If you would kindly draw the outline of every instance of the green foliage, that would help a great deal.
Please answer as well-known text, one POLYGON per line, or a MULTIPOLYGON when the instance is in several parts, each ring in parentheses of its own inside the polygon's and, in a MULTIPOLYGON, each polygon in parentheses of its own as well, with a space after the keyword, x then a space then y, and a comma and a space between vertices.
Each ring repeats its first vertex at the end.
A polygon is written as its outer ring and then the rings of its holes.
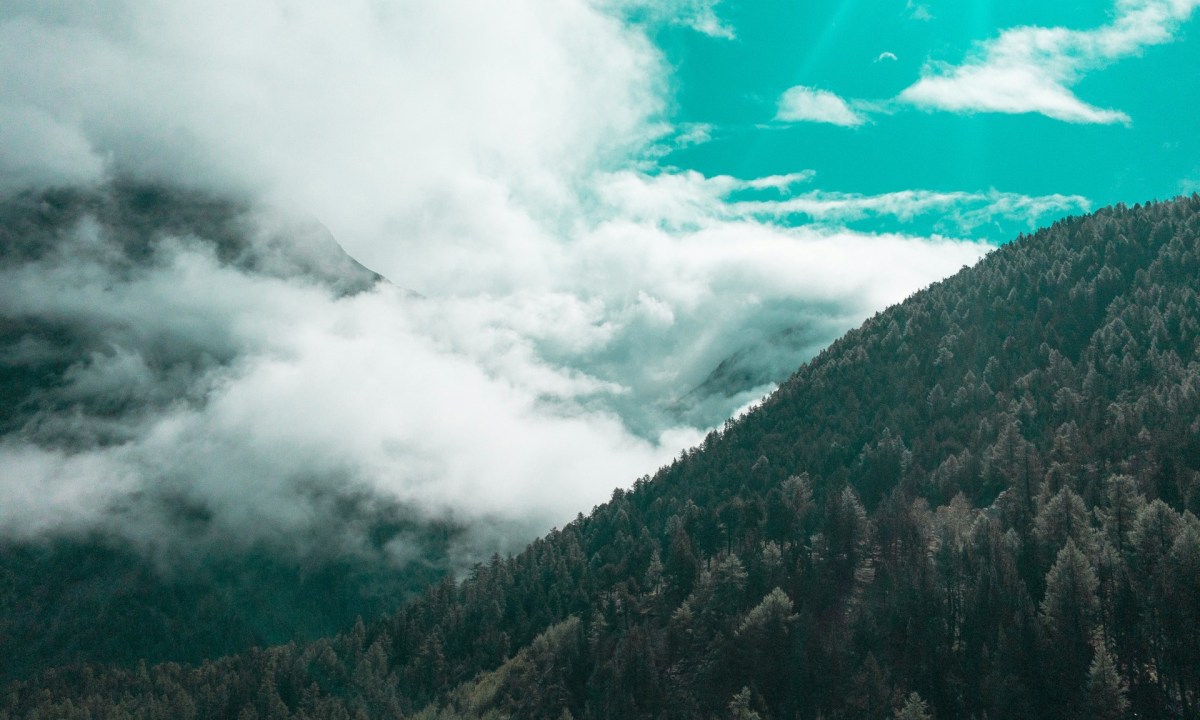
POLYGON ((932 716, 929 712, 927 703, 922 699, 918 693, 914 692, 907 697, 903 706, 896 711, 895 716, 896 720, 932 720, 932 716))
POLYGON ((730 702, 728 707, 730 720, 761 720, 761 716, 751 708, 751 693, 749 687, 743 687, 743 689, 736 694, 730 702))
POLYGON ((442 582, 389 618, 330 639, 251 652, 193 666, 155 665, 142 672, 112 667, 50 670, 10 687, 0 708, 10 716, 170 717, 167 707, 199 717, 236 717, 247 707, 262 718, 283 708, 295 718, 375 716, 645 718, 747 717, 1019 717, 1039 720, 1091 717, 1195 718, 1200 700, 1200 432, 1200 196, 1169 203, 1113 209, 1066 221, 997 250, 981 263, 877 315, 815 358, 762 404, 656 474, 511 558, 479 566, 462 582, 442 582))
POLYGON ((1124 717, 1129 705, 1126 698, 1127 684, 1118 671, 1111 654, 1101 633, 1097 632, 1093 640, 1095 654, 1089 669, 1087 688, 1088 694, 1087 709, 1090 717, 1096 720, 1119 720, 1124 717))

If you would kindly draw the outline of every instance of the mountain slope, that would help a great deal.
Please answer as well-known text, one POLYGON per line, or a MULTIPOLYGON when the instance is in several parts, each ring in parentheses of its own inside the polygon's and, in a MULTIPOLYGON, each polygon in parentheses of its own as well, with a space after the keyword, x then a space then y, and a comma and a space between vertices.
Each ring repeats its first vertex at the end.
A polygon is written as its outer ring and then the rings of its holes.
MULTIPOLYGON (((367 291, 382 279, 347 256, 326 229, 314 223, 290 223, 258 213, 248 205, 198 192, 147 183, 115 182, 95 189, 70 188, 24 193, 0 200, 0 275, 8 286, 0 297, 0 435, 19 433, 40 443, 74 448, 94 442, 116 443, 129 434, 123 428, 148 410, 181 400, 198 402, 206 370, 231 362, 239 350, 234 341, 207 327, 193 327, 201 317, 174 328, 166 322, 138 324, 151 314, 81 304, 69 309, 38 292, 49 293, 57 281, 77 287, 89 283, 104 283, 110 293, 124 284, 138 282, 187 251, 212 258, 212 264, 254 277, 284 279, 317 285, 332 293, 346 295, 367 291), (150 378, 117 390, 89 380, 89 367, 118 352, 137 355, 150 378), (74 424, 53 420, 70 408, 84 416, 74 424)), ((181 308, 163 307, 158 311, 166 315, 181 308)))
MULTIPOLYGON (((213 388, 245 352, 220 304, 224 287, 214 287, 212 304, 153 304, 128 288, 171 284, 187 274, 168 272, 174 265, 209 263, 210 278, 289 283, 339 297, 370 291, 382 278, 350 259, 323 226, 284 220, 230 199, 155 184, 118 181, 94 188, 68 188, 18 194, 0 200, 0 446, 8 476, 0 486, 0 596, 0 681, 70 662, 198 661, 262 644, 326 635, 348 626, 358 614, 372 618, 394 609, 404 596, 443 576, 447 526, 431 528, 417 514, 384 502, 338 498, 345 517, 328 518, 362 525, 382 545, 401 532, 415 541, 417 562, 399 568, 381 552, 319 556, 239 543, 220 536, 204 545, 209 509, 162 479, 119 507, 103 509, 112 516, 93 527, 73 528, 69 517, 51 517, 59 532, 23 533, 3 505, 13 494, 54 492, 35 483, 36 459, 68 457, 83 450, 116 448, 143 434, 166 412, 204 406, 213 388), (158 542, 146 519, 164 517, 172 542, 158 542)), ((178 296, 178 288, 166 287, 161 295, 178 296)))
POLYGON ((985 260, 875 316, 808 363, 764 403, 670 465, 509 560, 494 559, 460 584, 445 581, 386 621, 303 646, 289 645, 186 668, 67 669, 11 686, 4 713, 107 717, 143 710, 148 716, 339 717, 422 713, 422 717, 884 717, 903 706, 916 717, 925 703, 940 717, 1195 717, 1200 699, 1200 332, 1200 195, 1171 202, 1113 208, 1067 220, 999 249, 985 260))

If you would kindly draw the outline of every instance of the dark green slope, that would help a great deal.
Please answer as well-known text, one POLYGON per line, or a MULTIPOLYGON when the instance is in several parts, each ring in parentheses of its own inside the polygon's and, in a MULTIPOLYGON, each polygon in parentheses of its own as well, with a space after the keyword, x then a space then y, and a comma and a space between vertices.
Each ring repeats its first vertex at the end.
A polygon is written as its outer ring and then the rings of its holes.
POLYGON ((333 717, 710 718, 879 718, 903 709, 912 717, 1038 718, 1197 717, 1200 696, 1200 267, 1200 196, 1066 219, 998 250, 980 263, 872 318, 805 366, 764 403, 667 467, 513 558, 479 566, 463 583, 444 582, 385 622, 314 643, 245 654, 191 668, 169 665, 143 670, 77 668, 46 673, 8 689, 7 716, 116 717, 333 717))
MULTIPOLYGON (((48 667, 81 661, 134 664, 138 659, 199 661, 263 644, 328 635, 351 624, 357 615, 375 618, 395 609, 406 596, 439 579, 447 571, 446 544, 457 530, 448 523, 438 527, 413 511, 371 498, 341 497, 327 504, 345 513, 327 520, 363 528, 376 544, 357 556, 317 557, 244 544, 215 544, 205 534, 207 509, 182 497, 148 489, 110 512, 109 523, 80 531, 66 519, 58 535, 32 536, 0 532, 0 683, 48 667), (382 546, 399 534, 415 540, 417 561, 401 567, 388 560, 382 546), (160 544, 134 541, 145 517, 163 518, 175 535, 160 544)), ((58 309, 52 301, 0 291, 0 444, 71 452, 116 446, 138 437, 157 414, 177 405, 204 405, 216 370, 232 366, 242 351, 217 307, 207 317, 169 318, 149 329, 123 306, 58 309), (146 366, 141 382, 79 383, 79 372, 124 352, 146 366)), ((119 180, 102 186, 28 192, 0 199, 0 284, 67 274, 76 283, 103 283, 116 292, 170 263, 172 248, 185 243, 194 253, 208 253, 219 266, 253 278, 269 278, 322 287, 335 297, 369 291, 382 279, 347 256, 325 229, 313 223, 273 225, 248 205, 195 191, 119 180)), ((61 290, 53 281, 37 289, 48 297, 61 290)))

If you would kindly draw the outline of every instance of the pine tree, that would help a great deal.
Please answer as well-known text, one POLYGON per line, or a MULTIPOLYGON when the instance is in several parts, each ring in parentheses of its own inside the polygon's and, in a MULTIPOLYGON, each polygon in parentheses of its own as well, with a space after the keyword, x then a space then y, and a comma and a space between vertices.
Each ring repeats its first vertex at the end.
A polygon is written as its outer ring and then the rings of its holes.
POLYGON ((1134 480, 1130 475, 1119 474, 1108 477, 1105 493, 1107 504, 1103 517, 1105 534, 1123 558, 1128 554, 1128 539, 1138 515, 1146 503, 1138 491, 1134 480))
POLYGON ((1047 644, 1045 656, 1046 664, 1043 675, 1047 683, 1047 702, 1065 714, 1080 704, 1091 651, 1090 645, 1099 604, 1097 594, 1098 580, 1090 561, 1078 548, 1072 539, 1068 539, 1046 577, 1046 592, 1041 604, 1042 618, 1047 644))
POLYGON ((1082 499, 1068 487, 1065 487, 1050 499, 1036 516, 1034 531, 1047 556, 1054 557, 1069 538, 1073 540, 1077 547, 1086 551, 1092 547, 1091 532, 1087 508, 1082 499))
POLYGON ((985 476, 991 485, 992 490, 997 493, 1011 488, 1019 501, 1019 508, 1025 517, 1033 516, 1034 508, 1034 498, 1038 491, 1036 478, 1040 462, 1034 446, 1024 438, 1019 420, 1009 412, 1002 416, 1002 424, 995 442, 984 453, 985 476))
POLYGON ((729 714, 730 720, 761 720, 761 716, 750 707, 751 701, 751 693, 749 687, 743 687, 742 690, 735 695, 729 704, 729 714))
POLYGON ((912 691, 906 699, 904 705, 895 712, 895 716, 896 720, 932 720, 932 716, 929 711, 927 704, 918 693, 912 691))
POLYGON ((690 592, 699 570, 699 563, 693 551, 691 540, 681 520, 676 516, 669 521, 670 529, 670 540, 664 570, 669 589, 669 593, 671 601, 679 601, 690 592))
POLYGON ((798 617, 793 611, 793 601, 777 586, 758 605, 748 612, 739 625, 735 633, 740 669, 757 675, 756 687, 768 703, 782 697, 788 678, 788 657, 791 646, 791 630, 798 617))
POLYGON ((1129 705, 1126 698, 1127 684, 1118 671, 1101 632, 1097 630, 1093 638, 1095 653, 1089 670, 1087 687, 1088 695, 1088 715, 1095 720, 1118 720, 1123 717, 1129 705))
POLYGON ((1085 644, 1089 641, 1098 604, 1097 592, 1098 581, 1091 563, 1076 545, 1073 539, 1068 538, 1046 578, 1046 593, 1041 605, 1044 621, 1051 636, 1072 642, 1082 638, 1085 644))
POLYGON ((1185 715, 1196 712, 1200 697, 1200 521, 1189 512, 1184 512, 1182 524, 1168 559, 1172 572, 1168 580, 1168 595, 1165 622, 1169 639, 1168 648, 1172 669, 1176 671, 1176 680, 1179 690, 1178 695, 1185 715))

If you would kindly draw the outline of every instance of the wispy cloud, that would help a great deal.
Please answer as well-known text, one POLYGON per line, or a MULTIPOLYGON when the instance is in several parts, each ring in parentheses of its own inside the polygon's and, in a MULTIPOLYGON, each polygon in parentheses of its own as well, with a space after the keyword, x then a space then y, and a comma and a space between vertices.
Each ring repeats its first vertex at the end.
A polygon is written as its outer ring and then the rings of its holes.
POLYGON ((688 123, 679 127, 677 134, 671 139, 675 147, 682 148, 689 147, 706 143, 712 140, 714 130, 715 126, 708 123, 688 123))
POLYGON ((1177 28, 1200 4, 1197 0, 1118 0, 1112 22, 1090 31, 1029 26, 1012 28, 975 48, 962 65, 935 63, 925 66, 920 80, 899 94, 899 100, 918 107, 955 112, 1039 113, 1065 122, 1110 124, 1132 122, 1127 114, 1116 109, 1098 107, 1081 100, 1071 89, 1086 73, 1123 58, 1138 54, 1145 47, 1171 41, 1177 28))
POLYGON ((807 170, 798 172, 779 175, 775 175, 752 179, 744 182, 745 187, 758 190, 771 188, 782 191, 790 189, 794 185, 811 181, 816 175, 815 171, 807 170))
POLYGON ((906 5, 906 9, 909 13, 911 19, 922 21, 928 21, 934 19, 926 4, 916 2, 913 0, 907 0, 906 5))
POLYGON ((804 86, 794 86, 785 91, 779 99, 775 119, 784 122, 817 122, 849 127, 861 125, 867 121, 866 116, 852 108, 850 103, 830 91, 804 86))
POLYGON ((1045 219, 1072 212, 1087 212, 1091 206, 1089 200, 1081 196, 1056 194, 1043 196, 1033 196, 995 191, 979 192, 942 192, 922 190, 909 190, 873 195, 814 190, 797 196, 771 201, 742 201, 733 204, 736 209, 751 216, 778 217, 800 214, 818 222, 846 223, 869 218, 890 217, 905 222, 933 213, 941 215, 940 223, 958 233, 969 233, 978 227, 1000 219, 1018 222, 1032 229, 1045 219))
POLYGON ((719 18, 716 8, 722 0, 598 0, 600 5, 626 13, 635 19, 642 19, 657 23, 665 23, 684 26, 713 38, 736 39, 736 33, 734 28, 719 18))
POLYGON ((1004 221, 1031 229, 1064 214, 1088 212, 1092 207, 1091 200, 1079 195, 1054 194, 1037 196, 995 190, 950 192, 914 189, 877 194, 865 194, 830 191, 817 188, 795 193, 796 186, 813 182, 817 174, 810 170, 747 180, 725 176, 705 177, 695 172, 662 174, 654 176, 628 172, 610 174, 601 187, 606 203, 621 208, 620 216, 671 228, 697 228, 720 222, 778 223, 789 226, 806 225, 812 227, 835 228, 865 220, 888 220, 906 223, 923 218, 936 218, 936 225, 948 234, 969 235, 978 228, 1004 221))

